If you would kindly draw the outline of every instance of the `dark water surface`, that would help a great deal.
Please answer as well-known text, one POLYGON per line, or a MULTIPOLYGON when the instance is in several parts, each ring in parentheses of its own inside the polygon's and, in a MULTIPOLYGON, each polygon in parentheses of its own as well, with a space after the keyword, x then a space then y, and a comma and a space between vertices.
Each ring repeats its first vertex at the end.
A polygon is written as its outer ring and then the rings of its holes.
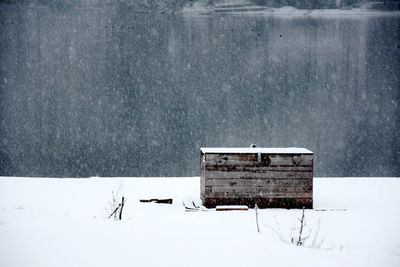
POLYGON ((315 152, 315 176, 400 176, 400 16, 366 16, 317 18, 297 17, 267 17, 220 15, 189 17, 174 15, 136 13, 127 8, 95 8, 63 10, 44 8, 17 8, 0 4, 0 175, 67 177, 104 176, 190 176, 199 174, 199 148, 203 146, 248 146, 252 143, 267 147, 295 146, 309 148, 315 152))

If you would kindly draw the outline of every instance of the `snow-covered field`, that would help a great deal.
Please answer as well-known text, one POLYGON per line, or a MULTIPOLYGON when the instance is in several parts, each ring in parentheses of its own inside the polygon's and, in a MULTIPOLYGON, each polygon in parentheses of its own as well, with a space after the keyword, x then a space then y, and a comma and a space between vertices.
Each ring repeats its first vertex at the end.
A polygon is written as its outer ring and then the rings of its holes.
POLYGON ((261 233, 257 232, 254 210, 242 211, 218 211, 212 210, 192 212, 186 212, 181 202, 192 199, 199 203, 199 178, 116 178, 60 179, 20 178, 2 177, 0 181, 0 267, 96 266, 315 266, 400 266, 400 178, 314 178, 314 210, 305 210, 306 225, 302 236, 310 235, 302 248, 290 243, 291 237, 297 238, 299 230, 292 227, 298 227, 302 210, 267 209, 258 211, 261 233), (122 222, 108 219, 112 191, 117 192, 119 187, 126 200, 122 222), (140 198, 173 198, 174 204, 139 203, 140 198))

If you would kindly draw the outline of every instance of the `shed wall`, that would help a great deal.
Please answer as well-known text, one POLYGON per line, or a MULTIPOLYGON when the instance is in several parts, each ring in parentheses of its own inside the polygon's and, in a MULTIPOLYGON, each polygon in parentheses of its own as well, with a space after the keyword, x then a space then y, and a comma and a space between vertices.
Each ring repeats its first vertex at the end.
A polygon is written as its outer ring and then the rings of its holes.
POLYGON ((313 198, 313 154, 292 154, 236 153, 238 154, 216 153, 211 154, 201 153, 201 198, 205 206, 209 208, 213 208, 218 205, 247 205, 253 208, 256 203, 261 208, 312 208, 313 198))

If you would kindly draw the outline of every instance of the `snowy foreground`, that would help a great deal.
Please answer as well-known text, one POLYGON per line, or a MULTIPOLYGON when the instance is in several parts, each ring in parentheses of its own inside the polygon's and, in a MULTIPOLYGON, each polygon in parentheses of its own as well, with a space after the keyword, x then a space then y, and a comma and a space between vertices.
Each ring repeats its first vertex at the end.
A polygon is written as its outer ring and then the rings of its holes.
POLYGON ((212 210, 189 212, 182 205, 182 201, 199 203, 199 178, 129 178, 53 179, 23 178, 0 178, 0 267, 93 266, 325 266, 400 266, 400 178, 319 178, 314 179, 314 210, 305 210, 306 225, 302 235, 310 235, 302 248, 290 243, 292 237, 297 238, 299 222, 302 210, 267 209, 258 211, 261 233, 257 232, 254 210, 242 211, 218 211, 212 210), (126 200, 122 222, 108 219, 112 191, 117 192, 119 187, 126 200), (139 203, 140 198, 173 198, 174 204, 139 203))

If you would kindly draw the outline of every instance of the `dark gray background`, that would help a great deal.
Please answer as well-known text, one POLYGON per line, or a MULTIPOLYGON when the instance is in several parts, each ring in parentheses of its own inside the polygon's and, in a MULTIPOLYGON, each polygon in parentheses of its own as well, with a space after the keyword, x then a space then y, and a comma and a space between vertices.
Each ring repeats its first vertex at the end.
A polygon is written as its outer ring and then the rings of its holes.
POLYGON ((203 146, 248 146, 252 143, 267 147, 295 146, 308 148, 315 152, 315 176, 400 176, 400 16, 281 17, 227 15, 191 16, 141 13, 124 6, 81 8, 18 7, 0 3, 0 175, 66 177, 107 176, 191 176, 199 174, 199 148, 203 146))

